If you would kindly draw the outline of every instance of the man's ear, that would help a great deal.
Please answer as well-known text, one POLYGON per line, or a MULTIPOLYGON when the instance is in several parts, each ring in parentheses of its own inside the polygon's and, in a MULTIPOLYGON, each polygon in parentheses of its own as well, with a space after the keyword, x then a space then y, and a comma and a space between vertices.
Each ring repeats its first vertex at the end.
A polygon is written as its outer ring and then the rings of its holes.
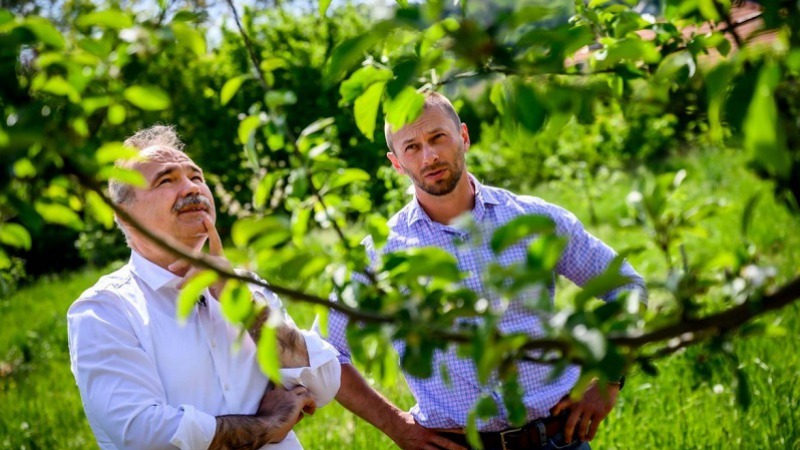
POLYGON ((400 164, 399 161, 393 151, 390 151, 386 153, 387 158, 391 161, 392 165, 396 171, 398 173, 402 175, 406 175, 404 170, 400 164))
POLYGON ((460 132, 460 136, 463 142, 464 142, 464 146, 465 152, 469 150, 470 144, 470 139, 467 126, 466 123, 462 123, 461 126, 460 132))

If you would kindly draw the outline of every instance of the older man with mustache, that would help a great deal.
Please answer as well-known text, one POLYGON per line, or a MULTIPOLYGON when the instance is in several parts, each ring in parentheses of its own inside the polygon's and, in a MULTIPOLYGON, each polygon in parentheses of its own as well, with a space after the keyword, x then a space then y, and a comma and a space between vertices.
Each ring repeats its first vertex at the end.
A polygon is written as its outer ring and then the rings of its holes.
MULTIPOLYGON (((423 113, 417 120, 395 131, 386 125, 387 156, 396 171, 409 177, 414 187, 414 198, 388 222, 390 232, 384 248, 377 250, 369 236, 364 242, 374 262, 384 253, 410 248, 436 246, 454 254, 465 277, 464 285, 495 304, 498 300, 484 285, 481 276, 487 264, 498 259, 489 248, 488 239, 479 242, 466 230, 453 224, 454 218, 469 212, 486 236, 516 217, 527 214, 545 215, 556 223, 556 233, 568 241, 554 272, 581 285, 605 271, 617 253, 587 232, 574 215, 559 207, 534 197, 520 195, 482 184, 466 170, 465 155, 471 145, 467 125, 461 122, 451 103, 442 95, 431 91, 426 95, 423 113), (461 242, 475 242, 464 247, 461 242)), ((437 370, 431 378, 422 379, 407 375, 406 380, 418 403, 408 412, 401 411, 368 384, 350 363, 346 334, 347 316, 333 312, 330 318, 330 340, 341 353, 342 381, 337 400, 346 407, 379 428, 404 449, 468 449, 465 431, 468 413, 481 395, 489 394, 502 407, 502 392, 496 375, 486 385, 480 382, 473 361, 459 357, 453 348, 434 353, 434 368, 444 367, 449 375, 448 380, 437 370)), ((570 396, 581 370, 571 365, 560 377, 551 378, 551 366, 520 361, 518 369, 528 424, 520 428, 512 428, 504 408, 500 407, 497 416, 477 423, 484 450, 575 449, 586 450, 599 425, 614 405, 621 381, 602 388, 595 382, 574 401, 570 396)), ((524 292, 512 301, 499 324, 501 332, 523 332, 535 337, 543 335, 540 316, 524 306, 526 300, 536 300, 543 294, 553 297, 556 285, 551 284, 544 293, 539 290, 524 292)), ((643 279, 625 262, 620 271, 632 281, 628 286, 601 296, 612 301, 621 290, 636 290, 645 293, 643 279)), ((501 263, 525 261, 528 241, 503 252, 501 263)), ((404 350, 403 342, 396 342, 395 347, 401 355, 404 350)))
MULTIPOLYGON (((194 449, 263 448, 302 449, 291 428, 304 416, 331 400, 339 387, 340 368, 335 350, 313 333, 298 330, 272 291, 250 286, 253 301, 266 307, 256 324, 242 340, 238 328, 224 320, 218 302, 222 281, 206 290, 184 322, 176 317, 176 300, 181 286, 198 270, 156 244, 120 216, 116 219, 132 251, 129 263, 103 278, 81 295, 68 311, 69 339, 71 365, 89 422, 101 449, 194 449), (257 366, 255 341, 268 314, 280 315, 277 352, 282 366, 283 385, 274 388, 257 366)), ((208 240, 210 257, 221 267, 230 267, 214 225, 216 217, 213 199, 201 169, 182 151, 183 145, 171 127, 157 126, 140 131, 124 143, 140 152, 141 159, 124 164, 141 172, 148 185, 139 189, 112 180, 109 184, 110 197, 128 216, 153 233, 199 252, 208 240)))

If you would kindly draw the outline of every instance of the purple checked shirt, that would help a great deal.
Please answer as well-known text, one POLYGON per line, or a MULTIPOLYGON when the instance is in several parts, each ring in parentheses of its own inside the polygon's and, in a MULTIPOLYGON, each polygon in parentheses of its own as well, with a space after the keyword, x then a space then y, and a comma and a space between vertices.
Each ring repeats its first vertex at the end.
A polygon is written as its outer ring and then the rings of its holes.
MULTIPOLYGON (((527 243, 519 243, 505 250, 499 257, 494 255, 487 242, 494 230, 520 215, 535 214, 548 216, 556 223, 556 234, 568 238, 568 243, 555 270, 580 286, 602 273, 616 255, 612 249, 587 232, 575 216, 564 209, 534 197, 517 195, 505 190, 482 185, 470 175, 475 192, 474 220, 483 237, 482 243, 462 245, 473 237, 466 231, 432 221, 415 198, 389 221, 390 232, 383 253, 416 247, 437 246, 456 256, 460 270, 470 275, 462 282, 482 297, 492 300, 494 306, 500 303, 484 286, 481 277, 485 265, 495 260, 504 265, 525 260, 527 243)), ((503 403, 499 379, 493 375, 485 386, 480 383, 472 360, 458 357, 452 346, 448 350, 435 352, 433 361, 434 375, 426 379, 406 375, 407 382, 417 402, 410 411, 419 423, 428 428, 460 428, 466 426, 468 413, 483 392, 494 397, 499 413, 495 418, 477 422, 480 431, 499 431, 510 427, 503 403), (442 378, 438 369, 442 365, 446 366, 450 379, 450 384, 442 378)), ((519 362, 519 382, 524 390, 523 401, 527 408, 527 421, 548 416, 551 408, 574 387, 580 372, 578 366, 570 366, 556 380, 550 380, 551 366, 527 362, 519 362)), ((534 337, 544 336, 539 317, 523 306, 521 300, 539 298, 540 290, 530 289, 521 293, 508 307, 499 325, 502 332, 525 332, 534 337)), ((348 317, 332 310, 329 323, 330 341, 340 352, 340 363, 350 363, 350 353, 345 334, 348 317)), ((645 294, 644 281, 626 261, 620 271, 632 280, 631 284, 620 289, 636 289, 645 294)), ((370 238, 363 241, 374 261, 377 256, 370 238)), ((395 341, 394 346, 400 356, 404 351, 404 343, 395 341)), ((552 301, 556 284, 550 283, 548 293, 552 301)), ((604 295, 604 300, 614 299, 616 291, 604 295)))

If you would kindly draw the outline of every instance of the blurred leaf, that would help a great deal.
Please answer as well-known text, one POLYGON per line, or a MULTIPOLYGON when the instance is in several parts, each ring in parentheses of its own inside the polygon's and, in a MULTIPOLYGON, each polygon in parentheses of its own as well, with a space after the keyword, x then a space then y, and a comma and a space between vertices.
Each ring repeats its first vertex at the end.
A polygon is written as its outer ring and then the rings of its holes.
POLYGON ((95 153, 95 159, 100 165, 113 163, 120 159, 129 160, 138 156, 139 152, 132 148, 125 147, 122 142, 105 142, 95 153))
POLYGON ((87 210, 99 223, 103 225, 105 229, 112 229, 114 225, 114 212, 95 191, 88 191, 86 194, 86 202, 87 210))
POLYGON ((176 315, 180 322, 184 322, 190 315, 194 306, 198 301, 201 295, 206 288, 210 286, 218 280, 218 274, 211 270, 204 270, 199 272, 190 279, 186 283, 180 291, 177 300, 177 304, 176 315))
POLYGON ((745 205, 742 215, 741 234, 743 237, 747 237, 748 233, 754 214, 755 209, 761 197, 761 193, 757 192, 750 197, 745 205))
POLYGON ((75 24, 80 27, 100 26, 105 28, 118 29, 130 28, 134 25, 133 21, 129 15, 118 10, 106 10, 102 11, 98 11, 85 14, 78 17, 75 24))
POLYGON ((290 235, 289 223, 281 216, 272 216, 253 218, 243 218, 236 221, 233 225, 231 235, 234 245, 241 248, 245 247, 255 239, 266 234, 273 234, 276 238, 287 239, 290 235))
POLYGON ((124 90, 123 95, 131 104, 143 110, 150 111, 163 110, 171 106, 171 101, 169 95, 159 87, 153 86, 131 86, 124 90))
POLYGON ((254 304, 252 300, 252 293, 245 283, 238 280, 228 280, 220 296, 220 304, 221 310, 225 318, 230 322, 236 324, 241 324, 245 323, 249 320, 254 309, 254 304))
POLYGON ((21 248, 29 251, 31 247, 31 237, 27 229, 20 225, 19 224, 6 222, 7 223, 0 223, 0 243, 10 246, 21 248))
POLYGON ((525 425, 527 417, 527 409, 522 400, 524 393, 524 391, 514 376, 514 379, 504 381, 502 384, 503 396, 504 403, 508 412, 508 419, 512 426, 521 427, 525 425))
POLYGON ((35 177, 37 173, 36 169, 32 163, 29 158, 22 158, 14 162, 13 169, 13 175, 18 178, 22 179, 35 177))
POLYGON ((194 27, 182 22, 178 22, 172 24, 173 32, 175 35, 177 42, 189 48, 196 56, 201 57, 206 54, 206 43, 204 35, 194 27))
POLYGON ((15 16, 10 12, 7 10, 0 8, 0 26, 13 21, 15 16))
POLYGON ((301 245, 306 235, 312 210, 311 208, 305 208, 301 207, 295 209, 292 215, 291 223, 291 227, 293 240, 297 245, 301 245))
POLYGON ((22 24, 33 33, 40 42, 47 44, 57 49, 63 49, 65 46, 65 39, 49 20, 41 17, 33 16, 27 16, 22 24))
POLYGON ((327 117, 325 118, 321 118, 315 121, 311 124, 304 128, 300 134, 298 140, 312 135, 329 127, 335 123, 335 118, 331 117, 327 117))
POLYGON ((562 253, 567 244, 567 240, 563 237, 547 234, 532 241, 528 247, 527 254, 526 264, 528 268, 544 271, 550 271, 554 270, 560 259, 562 253))
POLYGON ((328 189, 333 190, 339 187, 346 186, 359 182, 365 182, 370 180, 370 175, 362 169, 352 168, 345 169, 341 169, 331 174, 328 189))
POLYGON ((143 187, 147 186, 147 182, 142 173, 135 169, 130 169, 114 166, 105 166, 98 173, 98 178, 101 180, 115 179, 123 183, 138 187, 143 187))
POLYGON ((257 356, 260 368, 273 382, 279 385, 281 381, 280 364, 278 352, 278 348, 277 331, 275 327, 265 324, 261 331, 257 348, 257 356))
POLYGON ((357 127, 370 141, 374 142, 374 134, 376 126, 377 116, 378 110, 386 82, 377 82, 368 87, 365 92, 356 98, 354 106, 354 113, 357 127))
POLYGON ((555 224, 549 217, 541 215, 523 215, 515 218, 495 230, 491 239, 490 246, 493 252, 497 255, 510 246, 515 244, 521 240, 532 236, 536 234, 551 233, 555 230, 555 224))
POLYGON ((120 125, 125 121, 126 117, 126 111, 124 106, 119 104, 112 104, 108 110, 107 115, 109 122, 113 125, 120 125))
POLYGON ((479 399, 476 405, 475 409, 478 417, 482 419, 487 419, 492 418, 497 416, 498 412, 497 405, 495 400, 492 396, 484 394, 479 399))
POLYGON ((391 125, 393 131, 398 130, 407 124, 411 123, 417 119, 422 113, 424 104, 424 96, 411 87, 407 85, 395 98, 387 99, 384 103, 384 111, 386 115, 386 119, 391 125))
POLYGON ((36 211, 46 222, 66 226, 76 230, 83 230, 83 223, 79 215, 72 209, 64 205, 56 203, 48 203, 37 201, 34 205, 36 211))
POLYGON ((319 0, 318 10, 321 17, 323 17, 326 15, 329 5, 330 7, 331 0, 319 0))
POLYGON ((79 103, 81 99, 80 94, 72 85, 63 78, 57 76, 49 78, 41 89, 42 91, 61 96, 65 96, 73 103, 79 103))
POLYGON ((242 120, 239 125, 238 130, 238 138, 242 145, 246 145, 251 138, 254 134, 256 129, 261 125, 261 119, 256 115, 251 115, 242 120))
POLYGON ((469 412, 467 416, 466 434, 467 440, 471 448, 478 450, 482 450, 483 446, 477 426, 477 413, 478 405, 476 404, 469 412))
POLYGON ((265 97, 265 101, 268 107, 272 109, 285 105, 292 105, 297 102, 297 98, 296 94, 292 91, 288 90, 270 90, 265 97))
POLYGON ((786 137, 779 121, 778 110, 774 96, 774 91, 781 78, 780 68, 774 64, 766 64, 761 70, 753 97, 750 103, 744 125, 744 146, 756 163, 774 176, 784 179, 788 178, 792 165, 792 160, 788 151, 786 137))

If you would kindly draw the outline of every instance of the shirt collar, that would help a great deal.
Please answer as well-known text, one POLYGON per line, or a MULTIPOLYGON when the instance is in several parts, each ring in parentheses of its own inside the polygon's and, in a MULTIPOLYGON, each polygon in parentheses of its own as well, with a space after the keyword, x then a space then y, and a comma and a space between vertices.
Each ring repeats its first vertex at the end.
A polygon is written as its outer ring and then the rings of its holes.
POLYGON ((132 271, 136 276, 144 281, 152 290, 156 291, 166 286, 172 287, 176 287, 180 281, 180 277, 150 261, 133 249, 129 263, 132 267, 132 271))
MULTIPOLYGON (((475 204, 473 211, 476 220, 481 220, 486 209, 486 205, 496 205, 501 203, 494 192, 484 187, 473 175, 468 173, 469 180, 474 188, 475 194, 475 204)), ((410 205, 410 209, 407 220, 407 224, 409 227, 418 221, 423 220, 433 222, 421 206, 416 195, 414 195, 414 198, 410 205)))

